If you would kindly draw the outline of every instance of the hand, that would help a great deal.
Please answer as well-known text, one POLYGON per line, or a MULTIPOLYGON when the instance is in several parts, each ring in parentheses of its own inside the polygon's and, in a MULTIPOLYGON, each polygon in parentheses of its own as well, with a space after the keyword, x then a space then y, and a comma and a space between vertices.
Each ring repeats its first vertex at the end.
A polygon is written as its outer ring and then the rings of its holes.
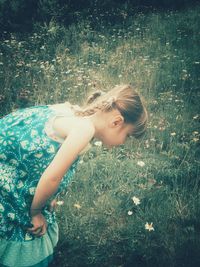
POLYGON ((44 217, 41 213, 39 213, 33 216, 32 217, 31 223, 33 226, 32 228, 28 228, 27 231, 32 234, 38 237, 39 237, 45 234, 47 229, 47 223, 44 217))

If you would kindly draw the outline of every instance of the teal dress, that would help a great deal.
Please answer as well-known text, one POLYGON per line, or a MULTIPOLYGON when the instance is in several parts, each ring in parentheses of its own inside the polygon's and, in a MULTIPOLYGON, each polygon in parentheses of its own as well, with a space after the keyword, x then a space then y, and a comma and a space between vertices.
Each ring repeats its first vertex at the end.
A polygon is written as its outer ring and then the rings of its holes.
POLYGON ((78 160, 74 162, 63 178, 57 191, 44 208, 42 212, 45 217, 48 224, 47 232, 41 237, 35 237, 27 232, 26 228, 31 226, 30 208, 39 179, 44 171, 53 159, 62 142, 52 138, 47 133, 51 125, 51 120, 58 116, 70 116, 67 112, 64 114, 54 110, 47 105, 42 106, 37 106, 18 110, 0 119, 0 267, 45 267, 52 260, 53 250, 57 243, 58 239, 58 228, 54 212, 50 212, 48 206, 51 200, 63 192, 65 193, 67 186, 75 172, 78 160))

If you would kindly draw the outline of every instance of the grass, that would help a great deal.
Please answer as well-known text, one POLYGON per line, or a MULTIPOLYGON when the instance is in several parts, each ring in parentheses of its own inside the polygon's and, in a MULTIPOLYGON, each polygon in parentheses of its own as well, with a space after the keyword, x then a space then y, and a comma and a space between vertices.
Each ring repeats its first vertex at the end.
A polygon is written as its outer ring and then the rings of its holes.
POLYGON ((44 25, 36 24, 34 32, 25 35, 5 33, 0 45, 1 50, 0 57, 0 111, 2 116, 14 109, 38 104, 60 102, 68 100, 73 103, 81 102, 88 92, 99 88, 106 90, 117 84, 130 82, 136 85, 146 101, 149 113, 149 122, 147 134, 141 141, 130 139, 124 146, 110 150, 95 145, 83 156, 76 175, 68 190, 67 196, 62 196, 65 205, 57 207, 60 226, 60 239, 56 252, 56 257, 52 266, 74 267, 91 266, 118 267, 157 266, 184 267, 199 266, 200 230, 199 157, 200 153, 199 140, 200 133, 199 128, 200 115, 199 106, 199 70, 200 66, 199 49, 199 6, 195 8, 179 11, 172 11, 144 13, 133 13, 127 8, 115 11, 111 14, 98 12, 84 20, 81 16, 79 22, 66 27, 59 25, 53 21, 44 25), (145 223, 152 223, 154 230, 145 229, 145 223), (120 21, 110 24, 116 12, 120 21), (140 199, 140 204, 136 206, 132 200, 134 196, 140 199))

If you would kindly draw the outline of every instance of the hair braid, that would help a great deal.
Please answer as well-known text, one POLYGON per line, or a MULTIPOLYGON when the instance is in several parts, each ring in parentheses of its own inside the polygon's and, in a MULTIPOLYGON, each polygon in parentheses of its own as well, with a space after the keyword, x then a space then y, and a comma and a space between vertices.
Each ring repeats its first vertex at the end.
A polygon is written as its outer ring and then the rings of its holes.
POLYGON ((134 125, 134 131, 133 135, 136 137, 142 136, 146 129, 147 123, 147 119, 148 117, 146 109, 142 100, 140 96, 131 85, 122 85, 118 86, 106 93, 99 91, 92 94, 88 99, 86 106, 82 108, 75 106, 71 106, 74 111, 75 115, 80 116, 88 116, 94 114, 99 111, 108 112, 117 109, 121 114, 124 118, 125 123, 130 123, 134 125))
POLYGON ((91 104, 87 106, 85 107, 87 108, 79 109, 80 110, 76 109, 73 105, 72 108, 75 112, 75 115, 80 116, 88 116, 93 114, 99 111, 108 111, 112 109, 113 108, 112 106, 112 102, 111 104, 110 100, 101 100, 103 101, 99 101, 91 104))

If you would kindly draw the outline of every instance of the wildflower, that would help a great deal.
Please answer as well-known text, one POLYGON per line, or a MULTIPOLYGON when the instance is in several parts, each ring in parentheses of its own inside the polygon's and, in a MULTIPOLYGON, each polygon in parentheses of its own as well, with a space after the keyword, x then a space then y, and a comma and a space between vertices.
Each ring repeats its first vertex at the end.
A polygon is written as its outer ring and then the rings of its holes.
POLYGON ((94 145, 99 147, 102 146, 102 142, 100 141, 96 141, 94 144, 94 145))
POLYGON ((198 142, 199 140, 200 139, 195 137, 192 139, 194 142, 198 142))
POLYGON ((142 184, 138 184, 138 187, 142 189, 146 189, 147 188, 146 185, 145 185, 141 183, 142 184))
POLYGON ((199 115, 197 115, 193 117, 194 120, 198 119, 199 115))
POLYGON ((55 69, 54 65, 51 65, 50 70, 51 71, 53 71, 51 72, 55 71, 55 69))
POLYGON ((154 231, 154 227, 151 225, 153 225, 152 221, 150 224, 147 222, 146 221, 145 228, 145 229, 149 231, 150 233, 150 231, 154 231))
POLYGON ((75 206, 74 207, 78 209, 82 208, 81 207, 81 205, 77 203, 73 205, 75 206))
POLYGON ((59 206, 62 206, 64 203, 64 201, 58 201, 55 203, 59 206))
POLYGON ((145 166, 145 163, 142 161, 138 161, 137 164, 138 165, 141 167, 145 166))
POLYGON ((145 143, 145 147, 148 148, 150 147, 149 142, 149 140, 146 140, 145 143))
POLYGON ((139 205, 140 203, 140 199, 134 196, 133 198, 132 196, 132 199, 135 205, 139 205))
POLYGON ((165 129, 165 127, 159 127, 159 128, 160 131, 164 131, 165 129))
POLYGON ((133 212, 129 210, 128 213, 129 217, 130 216, 134 213, 133 212))
POLYGON ((177 134, 174 132, 173 132, 169 135, 174 136, 177 134))

